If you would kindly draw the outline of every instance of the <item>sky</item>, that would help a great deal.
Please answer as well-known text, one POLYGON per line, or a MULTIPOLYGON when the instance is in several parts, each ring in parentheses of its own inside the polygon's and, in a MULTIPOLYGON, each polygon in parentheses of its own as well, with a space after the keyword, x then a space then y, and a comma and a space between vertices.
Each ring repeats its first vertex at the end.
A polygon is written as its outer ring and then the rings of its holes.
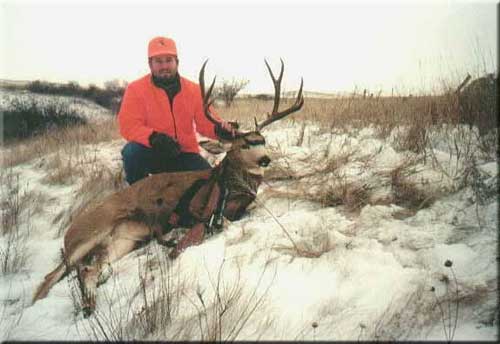
POLYGON ((433 91, 444 83, 456 85, 470 72, 474 76, 497 70, 497 1, 402 1, 329 1, 311 0, 195 1, 119 1, 115 0, 89 1, 14 1, 2 0, 0 18, 0 78, 18 80, 44 80, 58 82, 76 81, 83 85, 118 79, 130 82, 148 73, 147 56, 147 42, 155 36, 168 36, 176 41, 179 54, 181 75, 195 80, 203 61, 208 58, 207 77, 217 75, 218 80, 249 80, 245 92, 257 93, 272 92, 273 88, 264 63, 265 57, 276 71, 281 57, 285 63, 284 90, 296 90, 303 76, 305 90, 324 92, 346 92, 366 88, 372 92, 415 93, 433 91))

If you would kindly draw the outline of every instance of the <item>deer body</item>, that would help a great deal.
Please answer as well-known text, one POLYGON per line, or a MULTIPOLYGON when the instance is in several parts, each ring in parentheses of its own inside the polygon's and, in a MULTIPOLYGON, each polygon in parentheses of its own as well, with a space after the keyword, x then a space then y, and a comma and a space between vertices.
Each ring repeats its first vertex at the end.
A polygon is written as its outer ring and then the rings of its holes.
MULTIPOLYGON (((175 208, 181 196, 196 180, 209 178, 210 170, 180 173, 163 173, 150 176, 117 193, 111 195, 96 207, 79 215, 68 230, 65 236, 64 244, 68 263, 73 264, 72 253, 91 237, 101 242, 100 238, 112 235, 117 225, 123 222, 131 222, 142 223, 148 226, 158 225, 162 217, 168 217, 175 208)), ((142 231, 134 235, 135 239, 145 239, 151 231, 142 231)), ((73 259, 81 259, 81 254, 73 259)))
MULTIPOLYGON (((82 295, 84 316, 90 315, 95 308, 96 291, 104 265, 119 259, 155 237, 160 244, 168 244, 162 237, 165 231, 181 226, 190 228, 168 255, 174 259, 187 247, 201 243, 204 237, 205 225, 217 209, 218 204, 224 204, 221 210, 224 217, 232 221, 240 219, 243 215, 246 208, 255 200, 258 188, 263 178, 264 169, 270 161, 265 148, 265 140, 259 131, 265 126, 301 108, 303 102, 301 86, 295 105, 286 110, 278 113, 279 95, 279 86, 283 72, 283 63, 280 76, 277 81, 268 67, 275 84, 275 102, 272 114, 260 125, 256 125, 256 131, 244 133, 237 132, 225 157, 219 165, 211 169, 199 171, 154 174, 106 198, 99 204, 79 214, 74 220, 66 232, 64 239, 63 262, 47 275, 34 294, 33 302, 46 297, 51 287, 76 268, 82 295), (220 203, 221 195, 225 201, 220 203)), ((200 86, 205 107, 205 114, 210 120, 214 120, 209 111, 209 99, 213 84, 206 95, 204 89, 204 65, 200 73, 200 86)))

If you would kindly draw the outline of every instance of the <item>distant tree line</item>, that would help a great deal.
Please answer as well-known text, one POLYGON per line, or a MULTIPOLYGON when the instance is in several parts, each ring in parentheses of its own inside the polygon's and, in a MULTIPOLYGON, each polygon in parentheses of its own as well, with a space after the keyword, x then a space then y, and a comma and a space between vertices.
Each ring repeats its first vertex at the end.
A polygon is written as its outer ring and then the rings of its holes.
MULTIPOLYGON (((122 97, 127 86, 127 82, 116 80, 108 81, 104 83, 104 88, 99 87, 95 84, 91 84, 87 87, 83 87, 74 81, 69 82, 64 84, 60 83, 55 83, 39 80, 30 82, 24 86, 1 86, 7 89, 24 89, 34 93, 56 95, 79 97, 91 100, 97 104, 109 109, 114 113, 118 112, 122 97)), ((222 84, 214 88, 214 98, 223 101, 227 107, 231 106, 239 92, 248 85, 249 80, 237 80, 233 78, 232 80, 223 80, 222 84)), ((270 97, 261 95, 266 100, 270 97)))
POLYGON ((127 84, 116 80, 105 82, 104 88, 101 88, 93 84, 92 84, 87 87, 82 87, 76 82, 70 82, 66 84, 51 83, 44 81, 37 80, 29 83, 26 87, 27 90, 34 93, 45 94, 71 96, 80 97, 88 99, 98 104, 115 112, 118 110, 120 102, 127 84))

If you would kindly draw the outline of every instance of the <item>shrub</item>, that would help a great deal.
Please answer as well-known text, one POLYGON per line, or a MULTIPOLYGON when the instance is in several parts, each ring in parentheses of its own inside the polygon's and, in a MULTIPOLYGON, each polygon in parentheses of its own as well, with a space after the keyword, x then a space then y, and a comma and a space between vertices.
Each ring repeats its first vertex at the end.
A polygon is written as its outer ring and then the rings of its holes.
POLYGON ((409 176, 412 172, 412 162, 403 162, 401 165, 396 167, 390 172, 391 180, 391 189, 394 199, 394 203, 402 207, 412 210, 418 211, 418 210, 430 207, 436 200, 438 195, 434 194, 431 190, 419 186, 417 182, 410 180, 409 176))
POLYGON ((498 127, 497 117, 498 101, 498 78, 491 74, 475 79, 458 94, 459 122, 477 126, 481 135, 486 133, 493 128, 498 127))
POLYGON ((256 99, 258 100, 267 101, 273 100, 273 96, 268 94, 258 94, 252 97, 256 99))
POLYGON ((232 81, 224 80, 221 86, 215 89, 216 99, 222 99, 225 103, 227 107, 230 107, 234 100, 236 96, 250 81, 244 80, 239 80, 233 79, 232 81))
POLYGON ((64 84, 51 83, 44 81, 37 80, 30 83, 26 87, 28 91, 35 93, 81 97, 88 99, 106 108, 116 111, 121 98, 124 92, 127 83, 116 80, 105 82, 105 86, 104 89, 92 84, 85 88, 75 82, 71 82, 64 84))
POLYGON ((53 129, 81 124, 88 122, 74 111, 70 109, 68 105, 58 101, 52 100, 45 105, 40 104, 33 98, 26 100, 21 100, 16 98, 9 101, 3 114, 4 132, 4 141, 8 142, 13 140, 26 138, 38 135, 53 129))
POLYGON ((83 150, 81 145, 94 144, 115 140, 120 138, 117 123, 112 117, 108 119, 97 123, 89 122, 86 124, 66 127, 24 140, 22 144, 17 144, 10 145, 4 152, 3 159, 0 163, 1 168, 16 166, 36 158, 41 158, 50 153, 64 152, 70 155, 72 154, 78 158, 83 150))

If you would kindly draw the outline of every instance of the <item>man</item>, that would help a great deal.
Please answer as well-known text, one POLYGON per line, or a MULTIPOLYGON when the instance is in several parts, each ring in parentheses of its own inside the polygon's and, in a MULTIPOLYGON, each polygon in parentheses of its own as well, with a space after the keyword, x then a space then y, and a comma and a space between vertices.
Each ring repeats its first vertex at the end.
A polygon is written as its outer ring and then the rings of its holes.
MULTIPOLYGON (((155 37, 148 44, 148 61, 151 73, 129 84, 124 95, 118 117, 120 133, 128 142, 121 151, 127 183, 132 184, 152 173, 207 169, 211 166, 199 153, 199 146, 196 139, 195 130, 204 136, 215 139, 234 135, 234 129, 229 123, 221 120, 219 125, 215 125, 205 117, 199 85, 192 82, 180 76, 178 72, 179 61, 175 42, 171 39, 166 37, 155 37)), ((219 118, 212 110, 214 117, 219 118)))

